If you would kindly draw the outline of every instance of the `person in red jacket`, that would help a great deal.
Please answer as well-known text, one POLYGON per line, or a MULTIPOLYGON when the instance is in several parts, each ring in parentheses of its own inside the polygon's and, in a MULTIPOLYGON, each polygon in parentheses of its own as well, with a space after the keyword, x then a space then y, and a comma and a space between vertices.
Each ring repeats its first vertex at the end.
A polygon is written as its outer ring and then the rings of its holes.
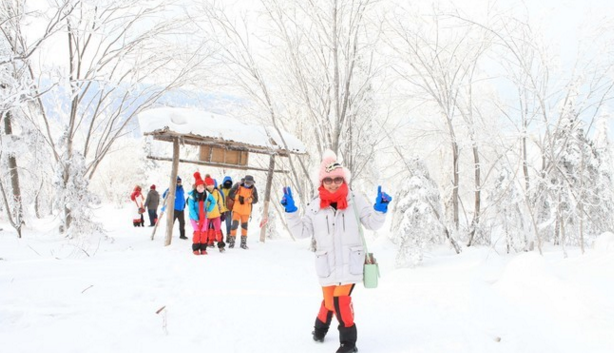
POLYGON ((133 218, 133 227, 144 227, 144 219, 143 214, 145 211, 144 205, 145 199, 141 193, 142 189, 139 185, 136 185, 133 190, 131 197, 134 206, 133 211, 134 209, 133 218))

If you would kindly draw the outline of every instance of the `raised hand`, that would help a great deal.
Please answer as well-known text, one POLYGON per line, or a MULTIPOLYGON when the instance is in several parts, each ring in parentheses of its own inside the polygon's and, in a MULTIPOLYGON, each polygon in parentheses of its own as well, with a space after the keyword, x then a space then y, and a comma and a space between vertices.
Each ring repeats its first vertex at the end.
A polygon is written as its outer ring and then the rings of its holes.
POLYGON ((388 205, 389 203, 392 199, 389 195, 384 192, 381 191, 381 185, 380 185, 377 192, 376 201, 374 205, 374 209, 377 211, 385 213, 387 212, 388 205))
POLYGON ((288 213, 292 213, 296 211, 298 209, 295 204, 290 187, 284 187, 283 190, 283 196, 281 200, 281 205, 285 207, 285 211, 288 213))

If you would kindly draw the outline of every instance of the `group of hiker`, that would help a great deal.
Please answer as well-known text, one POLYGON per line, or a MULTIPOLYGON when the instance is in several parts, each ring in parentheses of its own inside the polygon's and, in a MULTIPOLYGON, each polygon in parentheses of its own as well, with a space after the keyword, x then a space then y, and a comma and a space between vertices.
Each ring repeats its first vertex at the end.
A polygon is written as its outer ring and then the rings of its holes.
MULTIPOLYGON (((187 208, 190 223, 193 229, 192 246, 193 255, 207 255, 207 247, 212 248, 216 246, 220 252, 224 252, 227 244, 229 248, 235 248, 235 241, 239 226, 241 227, 240 247, 248 250, 247 241, 248 222, 252 211, 252 205, 258 202, 258 195, 253 176, 247 175, 235 184, 230 176, 225 176, 220 186, 208 173, 203 178, 198 171, 194 173, 194 180, 191 191, 186 194, 180 176, 176 179, 175 200, 173 210, 173 225, 177 219, 179 224, 180 239, 187 239, 185 232, 185 209, 187 208), (226 232, 225 241, 222 230, 222 223, 224 223, 226 232)), ((160 196, 156 189, 155 185, 151 185, 148 194, 144 197, 140 186, 136 184, 130 198, 134 204, 133 227, 144 227, 145 223, 143 215, 147 209, 151 228, 158 223, 158 207, 160 203, 160 196)), ((166 189, 162 196, 165 201, 170 190, 166 189)), ((167 204, 163 204, 161 211, 165 212, 167 204)))

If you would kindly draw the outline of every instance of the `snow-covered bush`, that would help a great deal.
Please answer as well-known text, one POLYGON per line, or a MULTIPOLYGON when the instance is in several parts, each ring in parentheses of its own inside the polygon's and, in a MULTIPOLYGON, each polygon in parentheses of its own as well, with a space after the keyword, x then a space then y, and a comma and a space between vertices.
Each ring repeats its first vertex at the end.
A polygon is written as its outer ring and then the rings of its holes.
POLYGON ((432 245, 443 242, 443 229, 438 216, 442 214, 441 199, 437 186, 430 177, 422 160, 415 158, 407 162, 412 174, 402 182, 395 196, 394 210, 390 236, 391 241, 397 245, 396 266, 401 267, 416 266, 422 262, 425 249, 432 245))
POLYGON ((63 216, 59 218, 63 221, 61 226, 61 230, 67 237, 72 238, 87 234, 93 234, 102 231, 102 225, 94 221, 91 206, 100 200, 88 190, 89 183, 86 176, 85 160, 82 155, 78 153, 74 153, 70 158, 63 157, 61 163, 64 167, 59 169, 56 174, 54 182, 56 195, 55 202, 55 208, 59 210, 63 216), (67 176, 63 173, 67 170, 71 172, 67 176))

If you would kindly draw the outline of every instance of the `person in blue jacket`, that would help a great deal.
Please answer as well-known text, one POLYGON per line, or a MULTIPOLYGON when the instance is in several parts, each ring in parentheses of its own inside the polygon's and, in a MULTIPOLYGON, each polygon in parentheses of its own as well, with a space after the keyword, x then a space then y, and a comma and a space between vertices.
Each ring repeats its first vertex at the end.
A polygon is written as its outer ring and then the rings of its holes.
POLYGON ((193 241, 192 248, 194 255, 206 255, 208 229, 207 228, 209 223, 206 217, 207 213, 211 212, 217 205, 214 197, 206 191, 205 183, 199 172, 194 172, 195 182, 195 188, 188 195, 188 205, 190 221, 194 229, 193 236, 193 241))
MULTIPOLYGON (((173 225, 175 222, 175 220, 179 220, 180 239, 188 239, 185 234, 185 222, 184 211, 186 204, 186 198, 182 183, 182 179, 177 175, 177 180, 176 187, 174 207, 173 214, 173 225)), ((163 195, 163 199, 167 200, 166 199, 169 189, 167 188, 163 195)), ((165 210, 166 204, 163 205, 163 211, 165 210)))

